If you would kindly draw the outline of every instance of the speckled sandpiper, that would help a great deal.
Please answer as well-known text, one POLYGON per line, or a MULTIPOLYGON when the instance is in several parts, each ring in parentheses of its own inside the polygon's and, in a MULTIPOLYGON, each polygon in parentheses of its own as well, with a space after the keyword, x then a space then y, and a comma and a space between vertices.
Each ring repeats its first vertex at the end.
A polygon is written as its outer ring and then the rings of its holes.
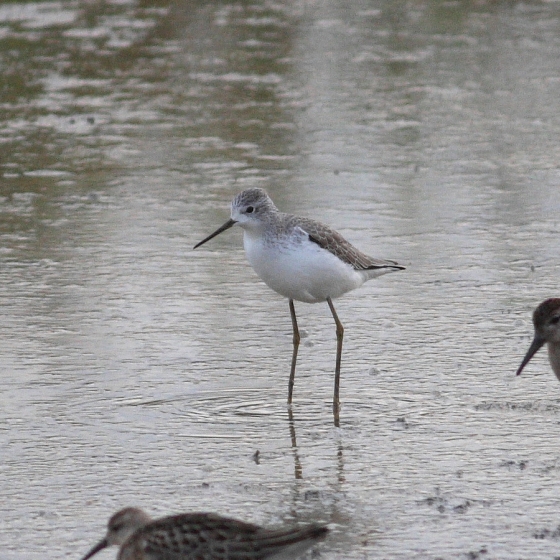
POLYGON ((286 560, 295 559, 313 545, 326 537, 329 528, 318 525, 310 525, 299 528, 270 529, 209 513, 186 513, 152 520, 142 509, 129 507, 119 511, 110 518, 106 536, 85 555, 82 560, 87 560, 106 547, 113 545, 121 546, 116 560, 286 560))

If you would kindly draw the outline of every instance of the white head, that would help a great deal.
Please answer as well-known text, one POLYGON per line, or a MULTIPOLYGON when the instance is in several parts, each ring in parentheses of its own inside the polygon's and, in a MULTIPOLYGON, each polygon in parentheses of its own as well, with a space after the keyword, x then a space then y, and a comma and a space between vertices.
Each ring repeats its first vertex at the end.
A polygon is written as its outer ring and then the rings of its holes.
POLYGON ((231 204, 231 218, 213 233, 194 246, 195 249, 219 234, 235 225, 239 225, 245 229, 258 229, 263 227, 264 218, 267 214, 279 212, 278 210, 266 192, 266 191, 260 188, 251 188, 243 191, 234 198, 231 204))
POLYGON ((231 219, 241 226, 249 228, 260 223, 265 215, 271 213, 278 212, 278 210, 269 196, 266 191, 260 188, 253 188, 240 192, 233 200, 231 206, 231 219))

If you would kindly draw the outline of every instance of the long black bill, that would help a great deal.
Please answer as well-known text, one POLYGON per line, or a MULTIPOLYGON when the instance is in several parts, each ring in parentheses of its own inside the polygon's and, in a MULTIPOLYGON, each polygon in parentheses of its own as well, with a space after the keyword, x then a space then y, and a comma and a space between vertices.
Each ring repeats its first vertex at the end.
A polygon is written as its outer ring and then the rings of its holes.
POLYGON ((108 546, 108 542, 106 538, 105 538, 93 547, 82 559, 83 560, 87 560, 93 556, 98 552, 108 546))
POLYGON ((516 375, 519 375, 527 364, 539 349, 545 344, 546 340, 537 335, 536 334, 523 360, 516 373, 516 375))
POLYGON ((216 236, 230 228, 234 225, 236 224, 236 220, 230 219, 214 232, 210 235, 194 246, 193 249, 195 249, 202 245, 216 236))

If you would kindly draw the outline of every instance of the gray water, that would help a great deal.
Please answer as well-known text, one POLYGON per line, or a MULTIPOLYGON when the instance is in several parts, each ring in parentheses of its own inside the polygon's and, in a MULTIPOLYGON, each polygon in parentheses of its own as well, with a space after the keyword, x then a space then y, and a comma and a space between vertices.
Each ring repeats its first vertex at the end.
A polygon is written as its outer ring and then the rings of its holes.
MULTIPOLYGON (((541 351, 519 378, 514 375, 532 337, 531 311, 544 297, 559 296, 560 144, 560 5, 556 2, 400 2, 373 0, 308 2, 68 1, 0 4, 0 304, 1 308, 0 555, 3 560, 79 558, 103 535, 108 516, 125 505, 140 505, 156 516, 185 511, 214 511, 265 525, 314 521, 330 524, 332 535, 319 549, 322 559, 551 559, 560 556, 560 387, 541 351), (292 334, 287 301, 266 288, 246 262, 238 229, 231 230, 194 252, 191 247, 227 219, 230 200, 240 189, 266 187, 279 208, 328 222, 367 254, 404 263, 408 270, 372 281, 334 303, 346 330, 342 369, 340 429, 333 425, 331 402, 336 340, 327 304, 296 305, 303 339, 291 414, 286 405, 292 334)), ((107 550, 98 559, 114 558, 116 550, 107 550)))

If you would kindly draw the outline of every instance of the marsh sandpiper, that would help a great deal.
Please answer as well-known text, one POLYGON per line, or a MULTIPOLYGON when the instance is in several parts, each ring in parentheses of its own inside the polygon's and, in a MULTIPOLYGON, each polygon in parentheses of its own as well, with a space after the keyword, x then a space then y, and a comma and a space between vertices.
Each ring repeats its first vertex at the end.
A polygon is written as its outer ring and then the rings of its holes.
POLYGON ((332 300, 360 286, 367 280, 405 268, 394 261, 371 258, 358 250, 330 227, 314 220, 280 212, 266 192, 260 188, 250 188, 239 193, 231 202, 231 218, 213 233, 195 245, 195 249, 234 225, 242 226, 244 233, 244 246, 248 260, 259 277, 272 289, 288 299, 293 329, 293 350, 288 391, 288 403, 292 403, 292 396, 297 356, 300 338, 293 300, 309 303, 327 302, 336 325, 337 347, 333 407, 336 419, 338 415, 341 355, 344 329, 335 310, 332 300))
POLYGON ((296 558, 315 544, 326 537, 328 530, 326 526, 313 525, 297 528, 270 529, 209 513, 185 513, 152 520, 142 509, 129 507, 119 511, 110 518, 106 536, 85 555, 82 560, 87 560, 106 547, 116 545, 121 547, 116 560, 265 560, 288 560, 296 558))
POLYGON ((552 298, 544 301, 538 305, 533 314, 534 334, 533 340, 523 360, 516 373, 518 376, 531 359, 544 344, 547 344, 549 359, 552 368, 556 376, 560 381, 560 298, 552 298))

